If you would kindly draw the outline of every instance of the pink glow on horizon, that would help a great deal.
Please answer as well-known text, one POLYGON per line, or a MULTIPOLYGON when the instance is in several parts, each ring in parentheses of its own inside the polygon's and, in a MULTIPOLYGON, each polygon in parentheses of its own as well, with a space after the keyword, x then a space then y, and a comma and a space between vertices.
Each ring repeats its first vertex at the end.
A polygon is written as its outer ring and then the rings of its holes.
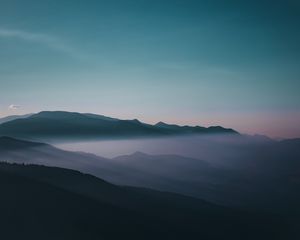
MULTIPOLYGON (((228 128, 232 128, 242 133, 253 135, 255 134, 259 134, 268 136, 272 138, 300 138, 300 113, 291 112, 286 114, 272 113, 263 113, 251 114, 247 113, 241 114, 236 113, 234 114, 209 114, 206 116, 202 116, 197 119, 186 119, 164 118, 166 120, 159 120, 164 122, 169 123, 181 125, 191 125, 195 126, 198 125, 207 127, 216 125, 221 126, 228 128)), ((152 124, 157 123, 157 119, 145 119, 144 121, 152 124)))

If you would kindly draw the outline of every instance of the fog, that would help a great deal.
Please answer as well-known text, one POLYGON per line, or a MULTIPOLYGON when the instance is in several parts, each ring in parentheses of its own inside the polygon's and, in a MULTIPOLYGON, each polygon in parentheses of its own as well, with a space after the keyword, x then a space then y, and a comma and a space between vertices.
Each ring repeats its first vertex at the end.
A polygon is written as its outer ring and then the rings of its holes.
POLYGON ((300 180, 299 173, 300 145, 298 140, 280 142, 272 140, 262 136, 213 135, 209 136, 188 136, 165 138, 84 142, 62 144, 56 145, 66 150, 90 152, 102 156, 111 158, 94 171, 100 177, 117 184, 152 188, 166 191, 170 191, 201 198, 220 204, 233 205, 261 206, 279 209, 288 206, 296 206, 300 196, 298 189, 300 180))
POLYGON ((86 141, 67 143, 58 143, 53 145, 59 148, 70 151, 78 151, 96 154, 96 155, 108 158, 114 158, 121 155, 129 155, 138 152, 154 155, 178 155, 207 161, 212 164, 217 164, 228 165, 232 164, 232 160, 241 157, 247 153, 251 147, 264 146, 274 142, 269 139, 261 137, 254 137, 234 135, 206 135, 202 136, 188 135, 190 136, 168 137, 136 139, 86 141))
POLYGON ((180 155, 197 158, 202 156, 206 153, 211 151, 214 144, 221 143, 226 143, 230 138, 232 142, 236 137, 228 137, 218 135, 220 136, 187 136, 171 137, 149 138, 134 139, 116 140, 105 140, 89 141, 85 141, 66 143, 58 143, 54 145, 62 149, 74 151, 81 151, 93 153, 101 156, 110 158, 122 155, 126 155, 131 154, 135 152, 143 152, 149 154, 173 154, 180 155))
POLYGON ((187 136, 183 137, 98 141, 92 141, 58 144, 53 147, 49 145, 23 147, 19 149, 6 147, 0 150, 0 160, 5 161, 22 163, 32 163, 78 170, 85 173, 89 173, 115 184, 121 185, 151 188, 164 191, 174 192, 203 199, 223 205, 238 205, 277 209, 287 207, 294 211, 293 206, 299 206, 300 196, 300 177, 299 173, 300 165, 300 140, 293 140, 280 142, 257 136, 255 137, 234 135, 214 135, 212 136, 187 136))

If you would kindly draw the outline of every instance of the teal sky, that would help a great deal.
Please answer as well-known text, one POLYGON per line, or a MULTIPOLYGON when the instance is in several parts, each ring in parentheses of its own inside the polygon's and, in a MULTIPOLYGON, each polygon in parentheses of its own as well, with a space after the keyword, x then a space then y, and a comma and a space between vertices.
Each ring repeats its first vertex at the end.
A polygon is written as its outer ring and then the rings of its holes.
POLYGON ((242 132, 266 134, 273 137, 300 137, 300 4, 298 0, 282 1, 232 1, 211 0, 207 1, 169 0, 109 0, 105 1, 29 0, 0 0, 0 116, 48 110, 64 110, 84 112, 92 112, 122 118, 136 118, 151 123, 162 121, 184 124, 217 125, 234 128, 242 132))

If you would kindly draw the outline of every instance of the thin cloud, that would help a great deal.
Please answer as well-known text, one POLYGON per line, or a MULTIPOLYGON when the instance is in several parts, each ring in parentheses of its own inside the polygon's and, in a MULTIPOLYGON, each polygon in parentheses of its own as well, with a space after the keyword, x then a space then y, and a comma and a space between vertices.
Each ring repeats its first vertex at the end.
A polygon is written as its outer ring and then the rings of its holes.
POLYGON ((16 110, 20 108, 22 106, 18 105, 12 104, 7 107, 11 110, 16 110))
POLYGON ((79 55, 77 51, 66 44, 60 39, 54 36, 46 34, 37 33, 19 30, 13 29, 0 28, 0 38, 15 38, 30 42, 34 42, 42 44, 50 48, 58 51, 67 53, 68 54, 73 56, 78 57, 79 55))

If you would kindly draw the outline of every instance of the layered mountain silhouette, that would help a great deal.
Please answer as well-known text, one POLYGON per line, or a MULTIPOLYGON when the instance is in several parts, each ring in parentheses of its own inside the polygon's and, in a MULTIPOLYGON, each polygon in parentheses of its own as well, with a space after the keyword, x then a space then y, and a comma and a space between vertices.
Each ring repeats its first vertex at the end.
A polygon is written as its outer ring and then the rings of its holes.
POLYGON ((0 221, 1 235, 3 239, 73 239, 189 239, 223 239, 225 235, 227 239, 285 239, 289 237, 289 223, 281 219, 277 219, 272 216, 259 213, 242 211, 218 206, 201 200, 169 193, 137 188, 119 187, 92 176, 75 171, 58 168, 53 168, 34 165, 24 165, 0 163, 0 187, 1 191, 0 208, 1 212, 0 221))
POLYGON ((45 141, 50 140, 66 140, 89 139, 114 138, 147 137, 193 134, 213 134, 217 133, 222 134, 237 134, 237 132, 231 129, 224 128, 219 126, 206 128, 197 126, 195 127, 171 125, 160 123, 153 125, 143 123, 135 119, 133 120, 121 120, 93 114, 85 114, 70 112, 55 111, 55 112, 44 111, 27 117, 4 122, 0 126, 0 136, 8 136, 34 140, 41 140, 45 141))
MULTIPOLYGON (((224 205, 236 207, 249 207, 266 211, 275 212, 292 213, 300 217, 299 207, 300 195, 300 176, 299 171, 300 143, 299 139, 277 142, 267 142, 261 143, 256 141, 252 143, 247 142, 238 144, 230 147, 226 145, 229 151, 230 161, 227 165, 212 163, 207 159, 203 160, 175 155, 150 155, 139 152, 110 159, 87 153, 65 151, 47 144, 19 140, 8 137, 0 137, 0 161, 15 163, 38 164, 74 169, 100 177, 112 183, 129 186, 144 187, 183 194, 224 205)), ((219 152, 223 147, 219 145, 214 148, 219 152)))

